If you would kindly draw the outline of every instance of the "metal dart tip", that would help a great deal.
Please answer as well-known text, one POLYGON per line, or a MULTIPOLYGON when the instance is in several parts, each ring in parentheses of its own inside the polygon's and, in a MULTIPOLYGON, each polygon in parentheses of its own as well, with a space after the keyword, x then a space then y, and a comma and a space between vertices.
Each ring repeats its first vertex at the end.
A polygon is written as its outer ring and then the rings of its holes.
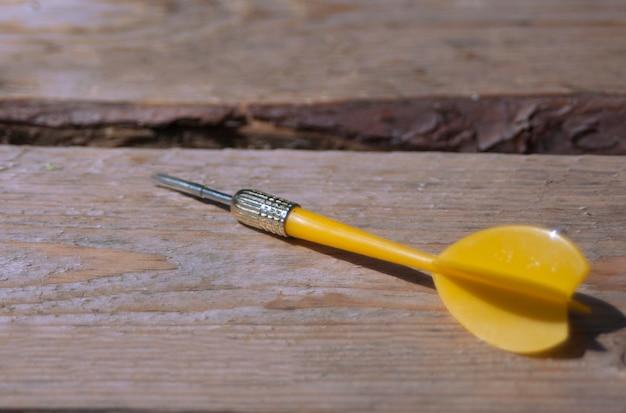
POLYGON ((200 184, 188 181, 161 173, 157 173, 151 176, 155 181, 157 185, 203 199, 207 199, 219 204, 230 207, 232 200, 232 196, 206 187, 200 184))

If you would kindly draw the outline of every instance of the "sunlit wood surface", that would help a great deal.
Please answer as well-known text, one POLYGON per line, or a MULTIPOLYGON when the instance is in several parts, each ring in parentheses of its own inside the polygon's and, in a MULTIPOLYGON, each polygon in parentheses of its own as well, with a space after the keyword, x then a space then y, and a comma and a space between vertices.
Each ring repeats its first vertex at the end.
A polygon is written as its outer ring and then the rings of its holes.
POLYGON ((272 151, 234 151, 43 148, 0 146, 0 399, 2 407, 27 407, 101 409, 107 408, 193 411, 279 412, 448 411, 469 412, 624 412, 626 401, 626 252, 626 167, 621 157, 581 157, 272 151), (539 357, 518 356, 492 348, 465 331, 445 310, 427 274, 304 243, 272 237, 240 225, 223 209, 153 185, 149 176, 159 170, 230 192, 245 187, 258 188, 296 201, 315 211, 434 254, 476 230, 500 224, 529 223, 560 229, 579 245, 592 264, 592 272, 579 290, 578 299, 592 308, 591 316, 572 315, 572 338, 562 349, 539 357))
POLYGON ((413 1, 397 0, 373 1, 346 0, 312 1, 286 0, 241 1, 169 0, 4 0, 0 6, 0 97, 237 104, 266 102, 301 103, 351 99, 395 99, 399 97, 613 93, 626 94, 626 3, 619 0, 500 1, 496 0, 413 1))

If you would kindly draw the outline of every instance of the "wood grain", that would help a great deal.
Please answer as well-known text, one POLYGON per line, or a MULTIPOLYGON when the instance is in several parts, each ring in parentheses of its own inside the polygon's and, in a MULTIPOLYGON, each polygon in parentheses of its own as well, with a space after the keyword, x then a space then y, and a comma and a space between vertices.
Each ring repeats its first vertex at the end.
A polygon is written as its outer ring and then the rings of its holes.
POLYGON ((431 96, 528 95, 594 93, 626 94, 626 3, 616 0, 499 1, 495 0, 422 1, 388 0, 384 1, 332 0, 309 2, 294 0, 241 1, 165 0, 94 0, 87 3, 76 0, 39 1, 7 0, 0 7, 0 98, 36 98, 110 101, 235 104, 248 103, 304 103, 356 99, 390 99, 431 96))
POLYGON ((269 151, 264 152, 12 147, 2 145, 0 152, 0 395, 2 408, 95 408, 278 412, 288 411, 335 412, 389 411, 532 412, 624 412, 626 401, 626 253, 626 167, 619 157, 573 157, 539 156, 269 151), (495 350, 468 333, 445 311, 427 274, 292 240, 274 238, 239 225, 222 209, 154 186, 148 176, 159 170, 229 191, 252 186, 292 199, 315 211, 435 254, 467 233, 498 224, 529 223, 559 228, 576 241, 592 263, 592 272, 579 291, 579 299, 593 308, 590 317, 572 317, 572 339, 564 348, 542 357, 523 357, 495 350))

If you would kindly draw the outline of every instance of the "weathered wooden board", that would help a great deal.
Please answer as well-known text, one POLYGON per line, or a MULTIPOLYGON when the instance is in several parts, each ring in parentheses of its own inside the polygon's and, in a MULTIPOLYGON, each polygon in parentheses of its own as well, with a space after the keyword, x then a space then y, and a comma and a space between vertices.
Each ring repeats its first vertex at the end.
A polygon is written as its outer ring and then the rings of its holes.
POLYGON ((300 103, 356 99, 394 99, 403 97, 596 93, 625 94, 626 88, 626 3, 619 0, 500 1, 496 0, 413 1, 399 0, 369 1, 349 0, 305 1, 289 0, 236 1, 172 0, 4 0, 0 6, 0 98, 14 97, 122 101, 153 101, 174 103, 300 103))
POLYGON ((624 412, 626 407, 626 166, 620 157, 566 157, 538 156, 270 151, 265 152, 2 147, 0 153, 0 401, 1 407, 143 408, 177 410, 277 412, 435 411, 486 412, 624 412), (577 242, 593 265, 578 298, 593 308, 590 317, 572 316, 573 339, 564 348, 543 357, 525 357, 498 351, 470 335, 445 311, 427 275, 321 247, 272 237, 238 225, 223 209, 154 186, 148 176, 160 170, 228 191, 251 186, 296 200, 310 209, 433 253, 475 230, 499 224, 530 223, 559 228, 577 242))
POLYGON ((580 154, 626 154, 626 38, 626 2, 611 0, 501 2, 493 0, 421 1, 390 0, 382 1, 335 0, 306 2, 289 0, 246 1, 160 0, 27 1, 13 0, 0 3, 0 143, 44 145, 345 149, 580 154))

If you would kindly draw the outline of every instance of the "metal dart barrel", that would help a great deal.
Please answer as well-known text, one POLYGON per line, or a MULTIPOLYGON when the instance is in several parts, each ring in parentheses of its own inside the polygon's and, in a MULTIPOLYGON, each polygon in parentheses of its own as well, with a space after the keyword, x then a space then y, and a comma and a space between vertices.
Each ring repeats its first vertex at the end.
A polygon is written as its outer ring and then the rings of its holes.
POLYGON ((203 199, 207 199, 220 204, 230 207, 231 214, 240 222, 246 225, 285 237, 288 236, 285 230, 287 215, 299 204, 257 190, 245 189, 239 191, 233 196, 208 188, 202 185, 159 173, 153 176, 159 186, 165 187, 203 199))

